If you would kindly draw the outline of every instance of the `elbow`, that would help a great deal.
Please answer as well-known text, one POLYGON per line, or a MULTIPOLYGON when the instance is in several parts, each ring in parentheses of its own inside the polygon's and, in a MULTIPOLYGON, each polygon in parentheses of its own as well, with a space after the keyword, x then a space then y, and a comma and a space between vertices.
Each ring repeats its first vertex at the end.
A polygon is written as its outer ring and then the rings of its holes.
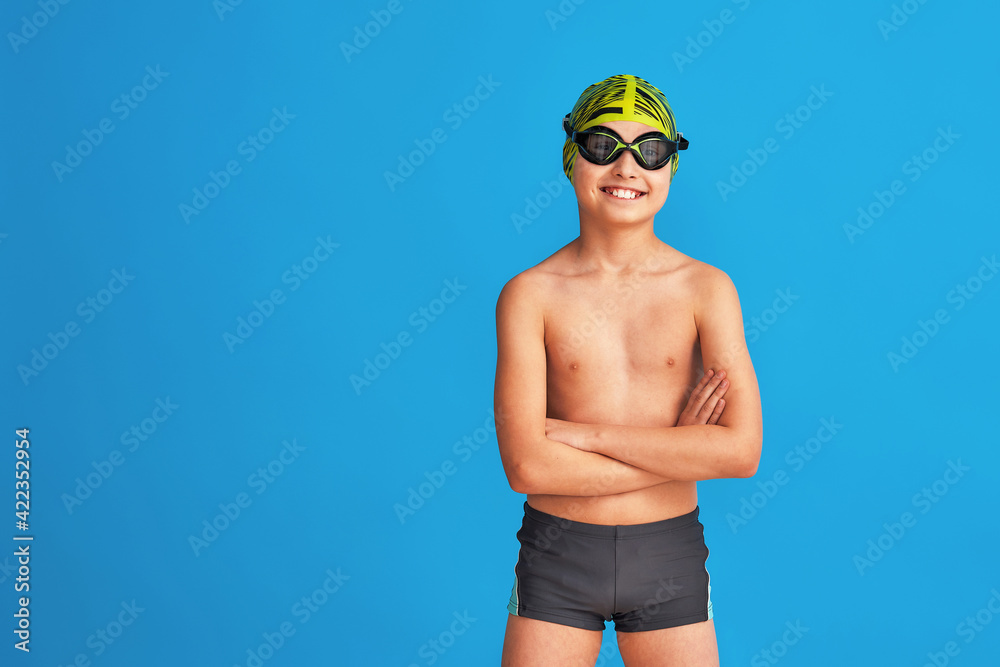
POLYGON ((537 456, 532 456, 531 452, 537 452, 538 448, 534 441, 527 439, 511 439, 502 435, 499 440, 500 450, 503 467, 510 487, 515 493, 528 494, 539 493, 536 484, 538 477, 537 470, 539 462, 537 456))
POLYGON ((502 456, 502 464, 510 487, 515 493, 524 494, 532 493, 530 479, 528 475, 528 471, 524 461, 510 456, 502 456))
POLYGON ((740 464, 736 471, 734 477, 741 478, 749 478, 754 476, 758 469, 759 459, 747 459, 740 464))
POLYGON ((527 468, 521 462, 512 466, 512 470, 508 477, 508 481, 512 490, 516 493, 527 495, 533 493, 533 484, 527 468))
POLYGON ((743 455, 739 457, 738 465, 735 471, 735 477, 744 478, 748 478, 752 477, 757 473, 761 456, 762 444, 762 437, 755 437, 746 443, 742 449, 743 455))

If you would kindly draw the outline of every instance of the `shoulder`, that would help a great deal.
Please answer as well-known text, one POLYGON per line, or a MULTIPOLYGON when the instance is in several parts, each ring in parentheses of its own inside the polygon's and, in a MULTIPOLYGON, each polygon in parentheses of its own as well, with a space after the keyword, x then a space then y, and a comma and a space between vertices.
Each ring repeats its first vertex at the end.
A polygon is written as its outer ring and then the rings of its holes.
POLYGON ((667 273, 673 276, 670 282, 674 289, 679 289, 690 304, 696 323, 702 321, 709 313, 739 311, 739 299, 734 283, 725 271, 706 262, 696 259, 672 248, 669 258, 667 273))
POLYGON ((712 265, 689 256, 675 249, 671 249, 670 253, 659 264, 667 269, 662 273, 678 277, 675 283, 681 284, 696 301, 708 297, 722 290, 735 289, 729 276, 722 270, 712 265))
POLYGON ((501 308, 515 304, 540 307, 559 287, 565 279, 565 263, 564 259, 566 246, 541 262, 519 273, 506 282, 499 294, 497 307, 499 312, 501 308))
POLYGON ((695 260, 690 272, 690 284, 692 291, 696 322, 710 313, 729 314, 739 314, 740 310, 739 296, 735 285, 730 277, 724 270, 706 263, 695 260))
POLYGON ((545 277, 536 265, 519 273, 506 282, 499 294, 497 302, 497 312, 499 313, 514 307, 528 307, 541 305, 546 292, 546 282, 545 277))
POLYGON ((706 263, 695 260, 696 265, 692 269, 693 281, 699 292, 711 294, 716 293, 720 290, 735 290, 735 286, 729 275, 724 270, 706 263))
POLYGON ((502 349, 509 345, 519 346, 530 340, 542 341, 544 335, 547 305, 551 300, 554 275, 545 268, 544 262, 519 273, 506 282, 499 294, 496 307, 496 321, 498 341, 502 349))

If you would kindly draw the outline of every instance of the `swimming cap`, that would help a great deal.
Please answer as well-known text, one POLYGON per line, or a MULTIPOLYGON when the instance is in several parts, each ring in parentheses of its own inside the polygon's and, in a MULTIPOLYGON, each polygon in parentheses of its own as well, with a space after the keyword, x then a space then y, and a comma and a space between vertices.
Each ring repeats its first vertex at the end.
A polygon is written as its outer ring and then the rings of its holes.
MULTIPOLYGON (((582 131, 606 122, 623 120, 639 122, 655 128, 672 140, 677 140, 675 121, 670 105, 661 91, 643 79, 632 75, 616 75, 589 86, 580 96, 569 115, 569 125, 573 131, 582 131)), ((578 154, 578 146, 567 137, 563 149, 563 169, 571 183, 574 164, 578 154)), ((676 151, 672 157, 672 176, 676 173, 679 156, 676 151)))

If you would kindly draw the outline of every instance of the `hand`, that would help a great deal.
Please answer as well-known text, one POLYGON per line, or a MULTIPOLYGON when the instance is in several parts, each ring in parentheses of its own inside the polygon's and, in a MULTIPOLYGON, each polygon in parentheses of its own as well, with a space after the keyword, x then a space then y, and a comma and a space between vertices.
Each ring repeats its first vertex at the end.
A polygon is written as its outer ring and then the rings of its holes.
POLYGON ((729 382, 725 378, 726 373, 723 369, 716 373, 710 368, 703 376, 692 392, 685 407, 680 414, 676 426, 693 425, 713 425, 717 424, 725 405, 723 397, 729 386, 729 382))
POLYGON ((589 439, 587 436, 589 432, 588 425, 556 419, 546 418, 545 423, 545 432, 548 439, 566 444, 583 451, 591 451, 587 446, 589 439))

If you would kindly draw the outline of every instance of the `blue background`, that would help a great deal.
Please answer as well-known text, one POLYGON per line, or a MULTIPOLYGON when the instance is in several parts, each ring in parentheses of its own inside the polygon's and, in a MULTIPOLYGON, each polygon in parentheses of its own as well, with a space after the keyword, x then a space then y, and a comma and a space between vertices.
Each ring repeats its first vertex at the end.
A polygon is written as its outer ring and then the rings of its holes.
MULTIPOLYGON (((560 169, 561 119, 587 85, 616 73, 635 73, 663 89, 690 144, 655 228, 663 241, 730 274, 739 291, 766 420, 763 456, 756 478, 703 481, 700 496, 722 664, 767 664, 760 651, 775 649, 784 665, 921 665, 954 640, 953 665, 994 665, 1000 652, 1000 618, 971 633, 960 630, 1000 589, 997 549, 996 337, 1000 288, 986 264, 1000 249, 995 202, 998 8, 975 2, 703 3, 490 3, 380 2, 266 4, 77 2, 61 5, 16 0, 4 6, 0 271, 3 282, 3 504, 14 536, 14 429, 31 428, 31 656, 13 649, 14 541, 0 551, 2 664, 70 665, 81 654, 94 665, 252 665, 265 635, 293 628, 265 665, 498 665, 524 499, 506 484, 492 431, 481 433, 492 411, 496 297, 506 280, 546 257, 578 234, 575 199, 560 169), (896 180, 906 189, 859 235, 846 231, 896 180), (91 135, 105 118, 114 126, 69 172, 52 165, 91 135), (791 457, 820 430, 824 418, 843 426, 802 466, 791 457), (453 471, 411 515, 397 511, 442 466, 453 471), (110 644, 98 639, 118 618, 132 602, 143 611, 110 644), (237 343, 225 340, 256 307, 271 313, 237 343), (435 148, 394 183, 385 177, 430 140, 435 148), (773 648, 796 621, 809 630, 795 645, 773 648), (898 540, 885 532, 906 511, 916 520, 898 540), (762 165, 747 163, 771 137, 779 146, 762 165), (122 435, 145 424, 147 438, 131 451, 122 435), (128 117, 114 101, 143 85, 128 117), (436 303, 448 280, 460 287, 443 312, 436 303), (891 363, 906 338, 920 344, 904 363, 891 363), (915 335, 940 309, 946 318, 929 337, 915 335), (779 289, 796 297, 782 313, 771 311, 779 289), (447 636, 456 614, 473 620, 458 637, 447 636), (869 566, 857 564, 881 538, 885 548, 869 566), (926 151, 927 170, 906 172, 908 161, 926 151), (316 592, 339 570, 340 588, 330 595, 316 592), (913 500, 938 480, 936 503, 913 500), (313 595, 324 602, 305 616, 300 600, 313 595), (101 313, 77 307, 89 298, 105 300, 101 313), (178 406, 160 423, 157 399, 178 406), (831 94, 808 109, 812 86, 831 94), (454 445, 465 437, 486 441, 478 450, 454 445), (969 469, 942 483, 951 461, 969 469), (955 300, 956 285, 967 285, 971 299, 955 300), (779 123, 799 113, 791 135, 779 123), (123 289, 115 270, 134 276, 123 289), (768 488, 778 470, 788 483, 768 488), (295 282, 294 266, 313 270, 295 282), (282 304, 263 304, 278 289, 282 304)), ((610 623, 598 665, 621 665, 610 623)))

